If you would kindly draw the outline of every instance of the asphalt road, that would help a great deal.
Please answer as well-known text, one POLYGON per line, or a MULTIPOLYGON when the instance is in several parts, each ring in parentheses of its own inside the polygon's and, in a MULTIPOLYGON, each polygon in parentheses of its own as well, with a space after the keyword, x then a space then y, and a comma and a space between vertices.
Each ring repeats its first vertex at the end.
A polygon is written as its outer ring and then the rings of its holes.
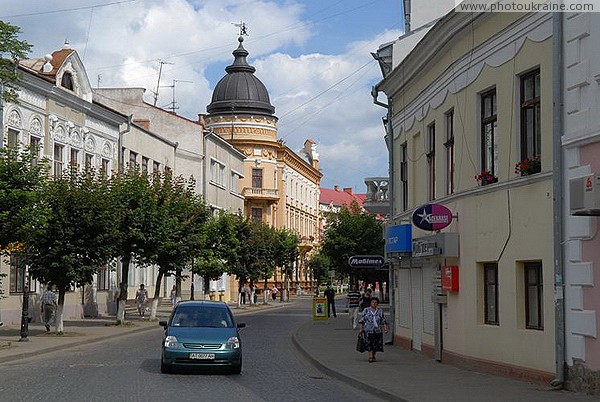
POLYGON ((323 374, 309 363, 293 346, 291 336, 297 327, 311 318, 308 298, 300 304, 288 305, 282 308, 263 310, 259 313, 239 317, 238 321, 248 323, 241 333, 244 350, 244 367, 241 375, 197 373, 160 374, 160 346, 163 330, 157 325, 156 330, 122 337, 107 341, 5 364, 0 367, 0 401, 7 401, 244 401, 377 401, 374 396, 323 374))

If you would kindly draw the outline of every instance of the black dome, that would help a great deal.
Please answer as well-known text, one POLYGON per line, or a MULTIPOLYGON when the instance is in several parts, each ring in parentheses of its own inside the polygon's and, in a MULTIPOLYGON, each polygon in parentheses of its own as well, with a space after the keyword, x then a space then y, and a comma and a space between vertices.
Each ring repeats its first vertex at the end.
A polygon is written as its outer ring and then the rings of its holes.
POLYGON ((255 68, 247 63, 246 58, 248 55, 242 44, 244 38, 240 36, 238 40, 240 43, 237 49, 232 52, 235 58, 233 64, 225 68, 227 75, 222 78, 217 84, 214 90, 211 103, 207 107, 207 112, 212 115, 217 114, 229 114, 244 113, 256 115, 274 115, 275 109, 270 103, 269 95, 265 86, 258 78, 254 76, 255 68))

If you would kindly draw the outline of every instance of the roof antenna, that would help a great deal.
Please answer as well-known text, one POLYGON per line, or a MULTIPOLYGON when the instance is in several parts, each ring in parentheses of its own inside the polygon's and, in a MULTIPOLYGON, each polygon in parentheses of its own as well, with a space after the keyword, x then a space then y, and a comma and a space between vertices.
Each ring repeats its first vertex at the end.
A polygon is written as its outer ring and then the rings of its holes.
POLYGON ((175 63, 168 62, 161 60, 159 60, 160 67, 159 68, 159 72, 157 85, 156 90, 154 93, 154 101, 153 105, 156 106, 157 101, 159 93, 160 83, 162 71, 162 68, 164 64, 173 64, 175 63))
POLYGON ((175 89, 177 81, 178 82, 193 83, 193 81, 181 80, 174 79, 173 81, 172 79, 172 85, 164 86, 167 87, 171 87, 172 89, 172 101, 170 105, 166 108, 170 108, 173 114, 176 114, 175 110, 180 108, 177 105, 175 94, 175 89))

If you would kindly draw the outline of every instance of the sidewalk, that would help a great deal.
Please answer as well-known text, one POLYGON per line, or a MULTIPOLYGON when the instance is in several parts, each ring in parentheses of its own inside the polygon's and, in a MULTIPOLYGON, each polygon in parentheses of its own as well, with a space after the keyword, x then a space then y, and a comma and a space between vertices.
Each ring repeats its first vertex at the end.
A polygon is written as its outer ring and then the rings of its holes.
POLYGON ((501 377, 464 370, 437 362, 429 358, 394 345, 384 345, 384 353, 377 353, 377 362, 371 363, 367 362, 367 353, 358 353, 355 348, 358 331, 352 330, 348 313, 338 313, 337 318, 331 318, 326 321, 311 321, 302 325, 293 336, 293 342, 309 360, 327 374, 388 400, 417 402, 454 401, 484 401, 488 402, 523 401, 533 402, 574 401, 590 401, 599 399, 588 395, 555 390, 539 385, 501 377))

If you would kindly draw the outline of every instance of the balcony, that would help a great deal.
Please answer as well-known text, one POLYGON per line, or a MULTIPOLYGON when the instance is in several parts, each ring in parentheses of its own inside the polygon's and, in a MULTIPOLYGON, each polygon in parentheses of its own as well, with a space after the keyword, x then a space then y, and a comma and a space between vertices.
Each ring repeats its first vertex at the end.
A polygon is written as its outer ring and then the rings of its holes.
POLYGON ((278 193, 278 189, 272 189, 249 187, 243 188, 243 195, 246 199, 251 200, 259 200, 274 201, 278 201, 279 199, 278 193))

